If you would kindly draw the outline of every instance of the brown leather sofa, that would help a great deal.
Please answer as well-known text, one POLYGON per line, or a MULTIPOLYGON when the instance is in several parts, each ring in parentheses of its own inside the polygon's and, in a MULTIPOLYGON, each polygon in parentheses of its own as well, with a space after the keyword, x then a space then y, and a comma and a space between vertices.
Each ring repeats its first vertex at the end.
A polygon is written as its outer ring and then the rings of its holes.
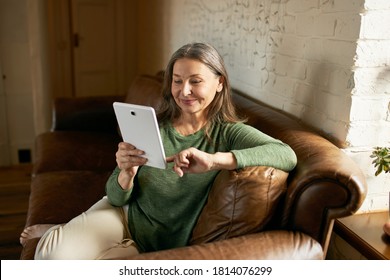
MULTIPOLYGON (((208 201, 200 216, 188 246, 169 250, 140 254, 136 259, 323 259, 326 254, 332 230, 334 219, 351 215, 361 206, 366 194, 366 184, 364 176, 355 163, 336 146, 292 117, 254 101, 240 93, 234 91, 233 96, 240 113, 248 117, 248 123, 262 131, 289 144, 297 154, 298 163, 295 169, 289 173, 263 166, 246 168, 241 170, 220 172, 211 190, 208 201)), ((160 98, 161 76, 143 76, 136 77, 126 96, 105 97, 67 98, 57 99, 54 104, 52 131, 38 136, 36 140, 36 154, 26 226, 41 223, 64 223, 87 209, 104 195, 105 183, 115 166, 115 153, 120 139, 112 106, 113 101, 117 101, 158 106, 160 98)), ((21 254, 21 259, 32 259, 38 239, 28 241, 21 254)))

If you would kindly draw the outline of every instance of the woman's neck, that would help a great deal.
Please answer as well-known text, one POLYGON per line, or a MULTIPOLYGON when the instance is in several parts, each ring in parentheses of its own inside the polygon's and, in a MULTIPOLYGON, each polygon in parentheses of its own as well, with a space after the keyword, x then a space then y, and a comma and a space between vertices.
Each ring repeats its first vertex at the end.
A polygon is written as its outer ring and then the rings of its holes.
POLYGON ((202 117, 197 117, 193 115, 189 116, 188 116, 183 115, 173 122, 173 126, 176 130, 176 131, 185 136, 193 134, 197 132, 203 128, 207 121, 206 118, 202 117))

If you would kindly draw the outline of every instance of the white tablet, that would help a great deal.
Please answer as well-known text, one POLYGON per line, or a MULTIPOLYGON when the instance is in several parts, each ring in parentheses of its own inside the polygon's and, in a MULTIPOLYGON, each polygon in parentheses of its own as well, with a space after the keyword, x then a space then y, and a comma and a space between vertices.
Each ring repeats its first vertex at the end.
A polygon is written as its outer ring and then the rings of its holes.
POLYGON ((120 131, 124 142, 130 143, 138 149, 143 150, 145 153, 144 157, 148 158, 146 165, 162 169, 166 169, 167 165, 165 155, 158 124, 155 112, 153 107, 118 102, 114 102, 113 105, 120 131))

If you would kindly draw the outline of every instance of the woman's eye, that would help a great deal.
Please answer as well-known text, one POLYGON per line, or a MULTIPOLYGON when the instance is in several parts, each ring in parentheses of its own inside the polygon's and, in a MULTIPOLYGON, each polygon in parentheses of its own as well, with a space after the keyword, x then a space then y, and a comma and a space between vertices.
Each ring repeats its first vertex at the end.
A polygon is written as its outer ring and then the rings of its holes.
POLYGON ((174 80, 173 82, 176 84, 180 84, 181 82, 181 80, 174 80))
POLYGON ((201 82, 201 80, 192 80, 191 83, 196 84, 201 82))

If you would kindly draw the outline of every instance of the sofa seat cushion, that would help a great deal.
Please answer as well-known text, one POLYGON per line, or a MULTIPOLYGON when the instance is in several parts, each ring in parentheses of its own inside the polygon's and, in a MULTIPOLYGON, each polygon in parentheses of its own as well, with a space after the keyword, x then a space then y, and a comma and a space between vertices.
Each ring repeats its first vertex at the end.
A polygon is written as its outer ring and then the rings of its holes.
POLYGON ((163 251, 147 253, 129 257, 128 259, 159 260, 253 260, 320 260, 324 259, 324 253, 322 247, 316 240, 305 234, 300 232, 286 231, 282 229, 277 231, 266 231, 259 233, 252 234, 215 242, 201 244, 163 251))
POLYGON ((287 181, 288 173, 270 167, 260 166, 250 167, 237 171, 222 171, 218 174, 210 191, 206 205, 202 211, 193 231, 193 235, 190 241, 190 245, 221 240, 261 231, 265 228, 272 217, 277 207, 281 195, 285 193, 287 181))
POLYGON ((121 141, 119 136, 114 134, 93 132, 69 131, 58 131, 43 133, 36 138, 36 153, 33 173, 38 173, 65 170, 82 170, 111 171, 116 167, 115 154, 118 147, 118 143, 121 141))

